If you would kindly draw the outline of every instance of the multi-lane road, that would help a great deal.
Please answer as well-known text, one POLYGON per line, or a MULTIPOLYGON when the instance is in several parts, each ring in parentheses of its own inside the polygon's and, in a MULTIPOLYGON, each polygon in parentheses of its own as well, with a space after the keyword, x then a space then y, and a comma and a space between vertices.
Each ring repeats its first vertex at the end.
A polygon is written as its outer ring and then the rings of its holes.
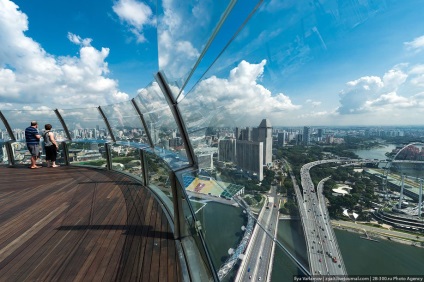
MULTIPOLYGON (((314 185, 310 177, 309 170, 314 166, 326 163, 354 162, 358 160, 343 160, 334 159, 312 162, 305 165, 300 169, 302 192, 296 180, 289 164, 284 160, 288 168, 298 202, 299 210, 305 235, 306 243, 308 254, 310 275, 347 275, 342 256, 333 230, 331 224, 322 190, 323 184, 328 178, 322 180, 315 189, 314 185)), ((267 195, 267 205, 263 207, 257 220, 258 223, 254 231, 237 276, 235 281, 255 281, 268 280, 270 266, 272 263, 272 249, 275 238, 275 233, 278 222, 278 215, 279 199, 276 193, 276 187, 272 186, 271 190, 267 195)))
POLYGON ((275 228, 278 221, 278 202, 279 200, 276 193, 276 187, 272 186, 271 190, 267 195, 267 200, 268 204, 263 208, 258 218, 258 223, 256 227, 250 244, 244 258, 241 275, 239 275, 237 281, 266 281, 269 274, 269 267, 272 263, 272 248, 274 241, 275 228))
POLYGON ((298 197, 299 208, 303 209, 302 218, 308 251, 310 270, 312 275, 347 275, 338 244, 331 225, 324 198, 322 194, 322 189, 323 181, 321 181, 316 190, 310 176, 309 171, 313 166, 332 162, 341 162, 338 160, 323 160, 305 164, 301 169, 301 182, 303 190, 303 199, 298 197))

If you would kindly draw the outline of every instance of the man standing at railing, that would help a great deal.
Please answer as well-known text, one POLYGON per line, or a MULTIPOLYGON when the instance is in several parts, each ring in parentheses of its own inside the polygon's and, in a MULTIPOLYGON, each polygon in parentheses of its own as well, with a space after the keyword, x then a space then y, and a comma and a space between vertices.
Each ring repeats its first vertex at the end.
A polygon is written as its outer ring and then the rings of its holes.
POLYGON ((31 154, 31 166, 28 168, 34 169, 41 168, 41 166, 37 166, 36 164, 36 160, 37 160, 40 154, 40 144, 39 144, 41 136, 38 131, 38 125, 36 121, 31 121, 31 126, 26 128, 25 131, 25 135, 27 146, 28 149, 31 154))

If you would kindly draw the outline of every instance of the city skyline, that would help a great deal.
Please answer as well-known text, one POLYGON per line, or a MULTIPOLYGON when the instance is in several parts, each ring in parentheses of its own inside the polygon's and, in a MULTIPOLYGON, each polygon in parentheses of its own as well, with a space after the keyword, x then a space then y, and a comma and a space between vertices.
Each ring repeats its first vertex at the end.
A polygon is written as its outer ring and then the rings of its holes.
MULTIPOLYGON (((73 108, 103 105, 127 101, 148 88, 159 89, 152 76, 157 69, 163 70, 173 87, 174 94, 183 102, 197 100, 196 106, 204 104, 213 88, 214 104, 213 109, 221 109, 241 118, 235 121, 241 126, 252 125, 261 117, 267 116, 275 126, 362 125, 420 125, 421 108, 424 102, 423 64, 424 32, 418 24, 424 8, 409 1, 402 3, 363 1, 356 7, 343 6, 334 1, 316 1, 316 7, 292 3, 284 4, 274 1, 264 3, 250 20, 249 24, 218 58, 218 63, 206 70, 205 65, 212 60, 234 30, 225 28, 216 39, 189 79, 189 75, 205 44, 197 35, 211 33, 224 6, 219 6, 216 12, 201 20, 210 2, 189 5, 194 14, 187 16, 187 10, 178 9, 176 2, 164 1, 159 3, 128 0, 92 3, 65 3, 0 0, 0 34, 2 41, 0 63, 0 110, 47 110, 51 108, 73 108), (297 11, 286 28, 281 24, 286 18, 277 19, 283 10, 288 15, 293 10, 297 11), (201 24, 183 28, 183 17, 190 17, 201 24), (258 21, 275 28, 275 34, 259 29, 258 21), (257 50, 260 36, 268 50, 257 50), (290 51, 284 54, 276 49, 277 43, 290 51), (360 44, 363 51, 359 56, 356 51, 360 44), (303 21, 297 17, 307 17, 308 23, 303 21), (157 16, 153 12, 161 5, 157 16), (388 24, 394 19, 395 25, 388 24)), ((247 13, 238 13, 231 21, 242 22, 247 13)))

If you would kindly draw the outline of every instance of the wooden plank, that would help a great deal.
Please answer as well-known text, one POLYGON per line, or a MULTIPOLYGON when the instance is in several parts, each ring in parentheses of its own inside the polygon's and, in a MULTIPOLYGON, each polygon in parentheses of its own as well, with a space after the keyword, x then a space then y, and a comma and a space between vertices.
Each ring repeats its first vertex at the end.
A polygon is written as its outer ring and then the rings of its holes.
POLYGON ((162 221, 161 219, 162 225, 162 229, 164 233, 162 234, 160 244, 160 257, 159 261, 160 265, 159 277, 158 281, 166 281, 168 277, 167 278, 168 272, 168 266, 167 262, 168 262, 167 258, 168 254, 168 240, 170 240, 169 236, 170 228, 165 214, 163 212, 162 214, 162 221))
POLYGON ((174 239, 169 232, 170 227, 161 207, 150 191, 125 175, 108 171, 77 167, 61 167, 57 169, 46 169, 32 170, 23 167, 10 169, 0 169, 0 223, 2 227, 0 231, 0 278, 5 281, 118 281, 179 281, 174 239), (39 179, 48 179, 47 183, 40 183, 39 179))
POLYGON ((85 227, 85 232, 84 237, 80 240, 79 244, 71 248, 66 259, 62 264, 60 268, 50 275, 46 276, 45 280, 57 281, 61 279, 72 280, 71 278, 77 275, 78 269, 85 268, 87 264, 91 265, 90 254, 99 240, 102 240, 102 235, 110 230, 101 227, 107 226, 115 216, 114 214, 118 207, 116 206, 117 200, 108 201, 104 201, 106 196, 110 194, 109 187, 101 188, 101 193, 97 193, 96 200, 93 210, 95 211, 89 224, 85 227))
MULTIPOLYGON (((103 245, 109 236, 109 234, 114 234, 116 230, 120 231, 125 227, 122 225, 114 225, 116 219, 120 217, 120 211, 122 211, 122 205, 124 201, 122 197, 116 201, 112 208, 108 208, 107 212, 107 216, 98 219, 102 221, 95 221, 98 228, 89 230, 92 234, 91 238, 87 238, 87 243, 83 250, 86 252, 86 257, 80 267, 75 276, 76 280, 84 279, 88 281, 91 281, 93 277, 89 275, 92 273, 96 274, 100 276, 105 270, 99 270, 96 260, 100 260, 105 256, 105 252, 101 251, 104 249, 103 245), (117 227, 114 229, 111 227, 117 227)), ((80 259, 83 257, 79 254, 76 258, 80 259)), ((116 193, 121 192, 117 190, 119 189, 114 189, 116 193)))

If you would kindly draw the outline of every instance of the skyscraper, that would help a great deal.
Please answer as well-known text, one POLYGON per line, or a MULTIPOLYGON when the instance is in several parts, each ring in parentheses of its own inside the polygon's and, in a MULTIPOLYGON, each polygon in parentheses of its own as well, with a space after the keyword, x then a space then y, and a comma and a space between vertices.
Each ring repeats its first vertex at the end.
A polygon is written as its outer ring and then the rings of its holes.
POLYGON ((306 145, 306 146, 310 144, 310 137, 311 131, 310 127, 305 126, 303 130, 303 144, 306 145))
POLYGON ((263 119, 260 124, 258 128, 258 141, 263 143, 263 165, 268 165, 266 164, 272 163, 272 126, 269 120, 267 119, 263 119))
POLYGON ((242 140, 237 140, 237 152, 236 156, 237 160, 237 166, 242 169, 248 171, 252 173, 256 173, 259 181, 263 181, 263 143, 261 142, 248 141, 242 140))
POLYGON ((219 161, 236 163, 236 144, 237 140, 235 139, 220 139, 218 143, 218 157, 219 161))

